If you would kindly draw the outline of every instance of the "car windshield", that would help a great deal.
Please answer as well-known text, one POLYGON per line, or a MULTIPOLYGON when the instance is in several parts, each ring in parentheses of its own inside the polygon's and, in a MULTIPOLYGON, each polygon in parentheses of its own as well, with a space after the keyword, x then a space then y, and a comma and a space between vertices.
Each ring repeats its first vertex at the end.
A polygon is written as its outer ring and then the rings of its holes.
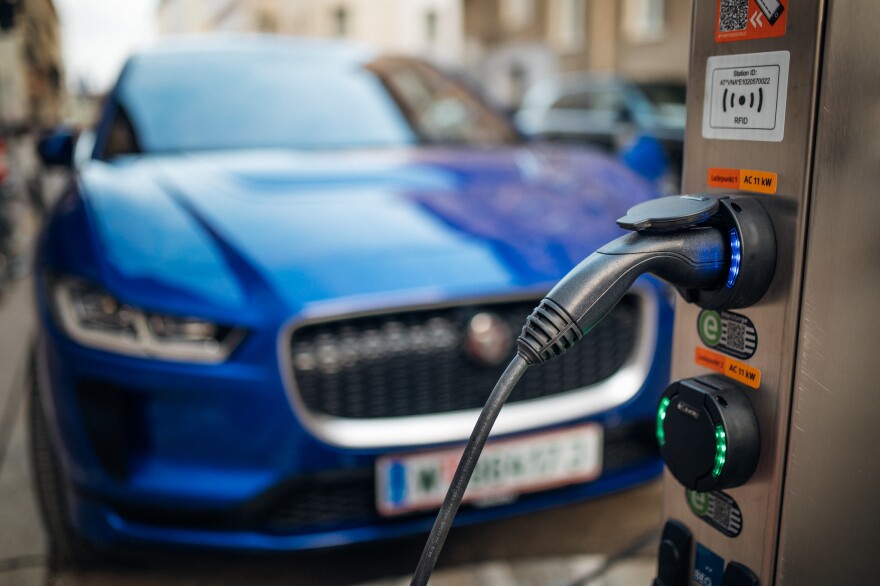
MULTIPOLYGON (((403 146, 422 143, 496 144, 514 139, 514 133, 497 117, 471 97, 448 91, 438 91, 430 77, 445 78, 432 69, 411 62, 383 68, 380 61, 367 66, 352 59, 321 58, 312 52, 301 58, 296 52, 251 50, 179 54, 161 53, 133 59, 122 76, 117 92, 118 110, 130 137, 130 145, 108 149, 107 156, 129 152, 170 152, 219 149, 286 148, 311 150, 403 146), (408 85, 402 89, 394 85, 396 79, 405 79, 408 85), (424 91, 412 91, 415 83, 424 91)), ((110 143, 114 134, 113 123, 110 132, 110 143)))

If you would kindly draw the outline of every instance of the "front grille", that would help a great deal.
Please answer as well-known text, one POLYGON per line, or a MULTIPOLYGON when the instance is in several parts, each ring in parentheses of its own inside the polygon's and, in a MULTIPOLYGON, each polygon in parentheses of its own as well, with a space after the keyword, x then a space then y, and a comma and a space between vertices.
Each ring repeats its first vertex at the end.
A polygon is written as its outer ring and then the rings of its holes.
POLYGON ((378 516, 376 512, 374 472, 371 468, 308 476, 297 480, 277 492, 277 497, 269 500, 269 504, 263 512, 258 523, 270 531, 303 530, 342 523, 355 524, 375 521, 378 516))
MULTIPOLYGON (((312 413, 342 418, 363 419, 413 416, 481 408, 516 348, 513 340, 540 299, 535 300, 391 313, 304 325, 293 332, 290 347, 295 389, 306 409, 312 413), (501 318, 511 332, 511 349, 508 357, 496 366, 486 366, 471 359, 465 351, 465 333, 471 318, 485 311, 501 318)), ((640 303, 634 295, 626 295, 614 310, 562 358, 528 370, 507 402, 517 402, 549 396, 593 385, 612 376, 635 351, 640 315, 640 303)))

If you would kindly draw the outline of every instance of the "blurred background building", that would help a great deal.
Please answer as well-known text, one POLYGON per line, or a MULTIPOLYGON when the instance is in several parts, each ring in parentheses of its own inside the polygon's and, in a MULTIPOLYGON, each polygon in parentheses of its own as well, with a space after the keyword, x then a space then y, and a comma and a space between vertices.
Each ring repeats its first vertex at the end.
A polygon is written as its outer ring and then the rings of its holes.
POLYGON ((55 8, 51 0, 0 0, 0 122, 8 128, 14 126, 50 126, 60 121, 65 97, 59 22, 55 8))
POLYGON ((374 46, 383 51, 421 56, 443 63, 459 63, 463 55, 462 0, 370 0, 366 2, 355 0, 160 0, 158 11, 158 31, 165 35, 211 32, 259 32, 302 36, 344 38, 374 46))
POLYGON ((535 82, 562 71, 587 70, 617 73, 636 81, 672 80, 682 82, 686 79, 691 0, 279 0, 160 0, 158 11, 158 31, 164 35, 210 32, 263 32, 304 36, 345 38, 375 46, 384 51, 409 54, 464 68, 480 81, 492 100, 510 110, 518 106, 526 89, 535 82))
POLYGON ((464 22, 468 64, 500 103, 512 108, 518 105, 528 87, 540 80, 560 72, 577 71, 593 71, 615 73, 636 81, 685 81, 687 74, 690 16, 690 0, 464 0, 464 22))
POLYGON ((27 266, 27 240, 36 230, 36 220, 30 212, 31 207, 41 209, 39 197, 41 176, 34 146, 38 131, 58 125, 64 117, 67 98, 65 82, 59 18, 52 0, 0 0, 0 293, 8 277, 23 273, 27 266))
MULTIPOLYGON (((687 70, 688 32, 691 0, 158 0, 157 28, 160 35, 195 34, 206 32, 264 32, 289 35, 344 38, 378 47, 382 51, 415 55, 466 70, 482 84, 493 101, 511 110, 518 106, 529 85, 563 71, 594 71, 615 73, 635 81, 685 81, 687 70)), ((65 97, 58 16, 51 0, 0 0, 0 119, 7 125, 13 120, 48 126, 59 121, 65 97)))

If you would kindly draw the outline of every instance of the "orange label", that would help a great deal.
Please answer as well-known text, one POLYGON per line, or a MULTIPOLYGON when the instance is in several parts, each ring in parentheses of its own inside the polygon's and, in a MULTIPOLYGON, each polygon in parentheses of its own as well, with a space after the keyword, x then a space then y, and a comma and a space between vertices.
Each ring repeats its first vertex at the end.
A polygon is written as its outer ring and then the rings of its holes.
POLYGON ((744 0, 732 1, 718 0, 716 23, 715 39, 717 43, 745 40, 778 37, 785 34, 787 25, 787 6, 788 0, 744 0))
POLYGON ((730 358, 726 358, 726 369, 724 374, 729 377, 755 389, 759 388, 761 379, 761 371, 758 369, 737 360, 730 358))
POLYGON ((710 351, 701 347, 697 347, 695 360, 697 364, 705 367, 720 373, 724 373, 725 369, 726 357, 718 353, 710 351))
POLYGON ((751 170, 740 170, 740 189, 742 190, 768 194, 775 194, 777 185, 777 174, 772 172, 766 172, 751 170))
POLYGON ((708 172, 707 181, 709 187, 727 188, 766 194, 775 194, 777 189, 777 173, 771 172, 723 168, 709 168, 708 172))
POLYGON ((753 388, 758 389, 761 381, 761 372, 760 370, 742 362, 713 351, 697 346, 695 356, 695 362, 699 365, 724 375, 753 388))
POLYGON ((740 169, 710 168, 708 174, 708 186, 715 187, 733 189, 738 189, 740 184, 740 169))

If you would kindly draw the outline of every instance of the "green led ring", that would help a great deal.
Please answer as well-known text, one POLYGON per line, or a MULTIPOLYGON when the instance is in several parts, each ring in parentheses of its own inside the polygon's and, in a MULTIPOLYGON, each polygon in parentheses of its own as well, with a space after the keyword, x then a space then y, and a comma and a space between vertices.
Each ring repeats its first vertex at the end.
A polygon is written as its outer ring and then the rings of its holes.
POLYGON ((660 446, 665 445, 665 437, 664 422, 668 408, 671 402, 670 397, 664 397, 660 402, 657 413, 656 424, 656 435, 660 446))
POLYGON ((714 466, 711 474, 716 478, 720 476, 726 461, 727 445, 727 437, 723 426, 719 424, 715 428, 715 453, 714 466))

